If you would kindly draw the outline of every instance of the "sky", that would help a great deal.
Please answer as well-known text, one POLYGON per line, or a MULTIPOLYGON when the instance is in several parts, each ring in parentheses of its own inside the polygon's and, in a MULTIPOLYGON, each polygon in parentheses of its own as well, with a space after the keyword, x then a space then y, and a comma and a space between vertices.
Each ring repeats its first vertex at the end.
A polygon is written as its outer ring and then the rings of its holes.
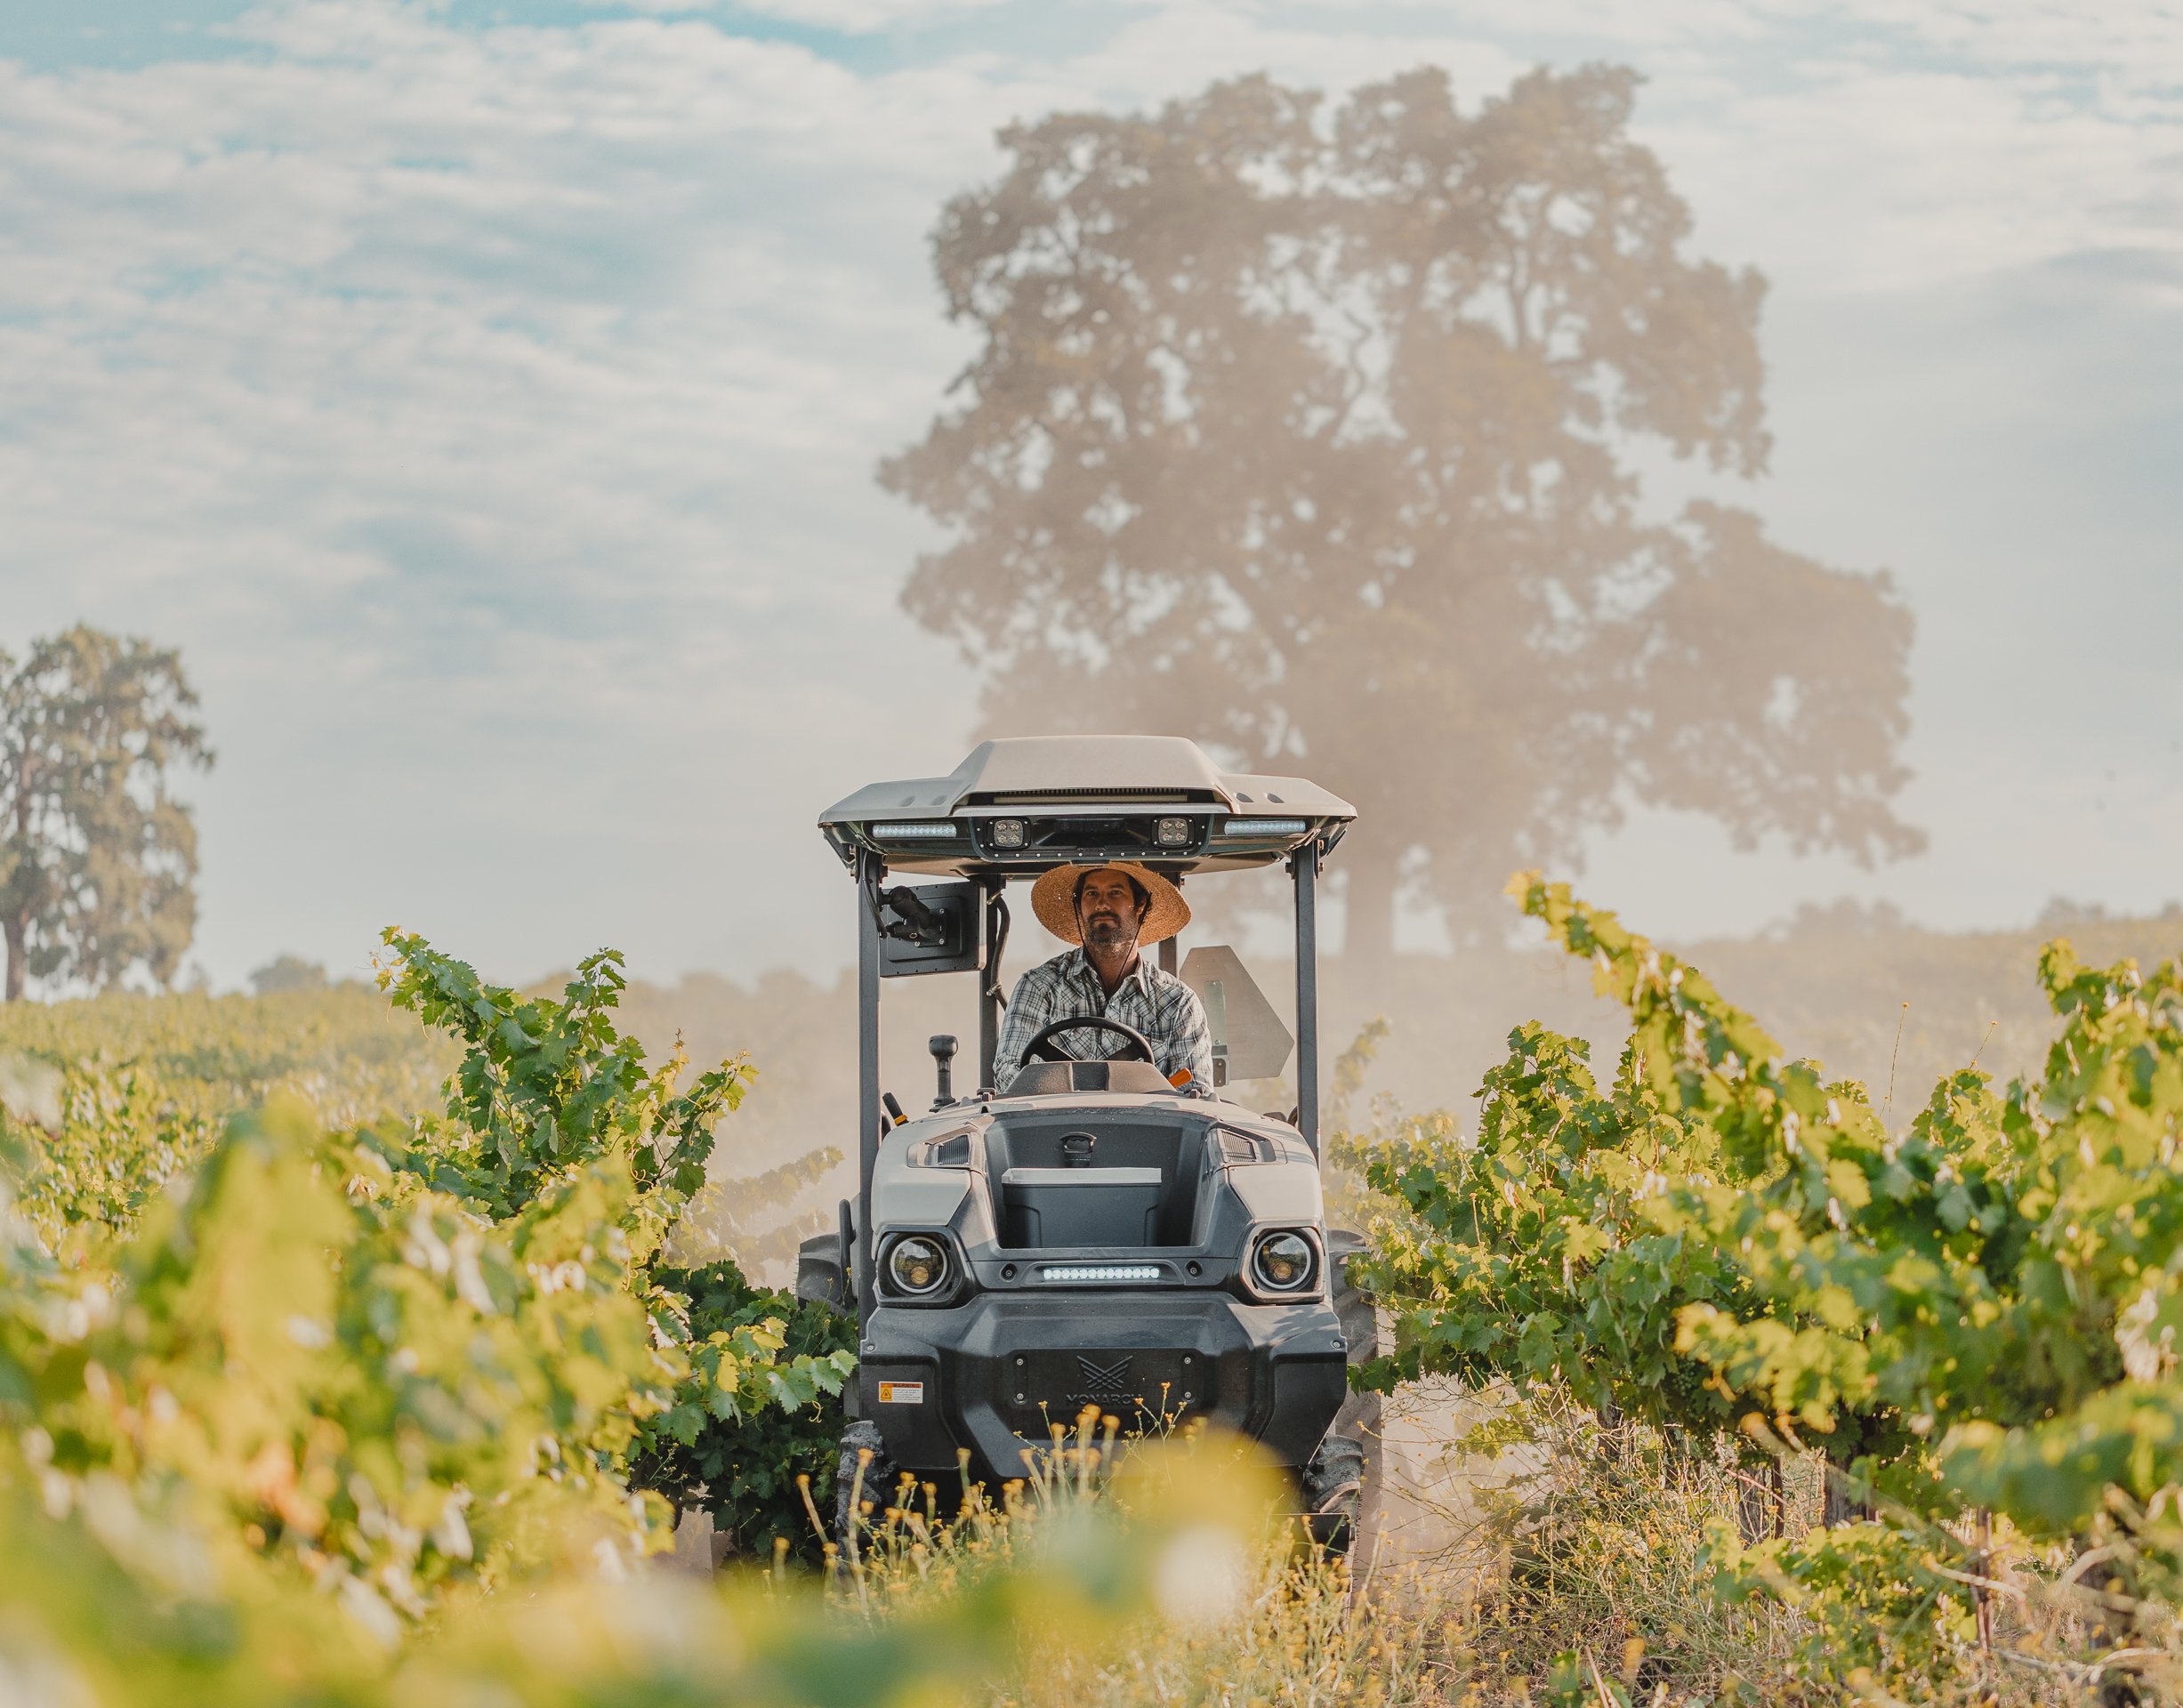
POLYGON ((1848 568, 1889 568, 1918 623, 1903 814, 1929 832, 1926 853, 1879 869, 1733 849, 1705 822, 1644 810, 1592 851, 1583 889, 1661 936, 1742 932, 1841 894, 1882 899, 1946 929, 2025 925, 2055 896, 2144 910, 2183 888, 2183 7, 2160 0, 1631 0, 1314 4, 1270 0, 9 0, 0 6, 0 649, 81 620, 181 647, 220 758, 190 781, 204 861, 196 964, 221 987, 285 952, 361 973, 383 925, 416 929, 500 978, 529 979, 611 943, 642 977, 838 967, 854 953, 850 886, 811 827, 819 810, 866 780, 950 769, 976 730, 976 682, 896 601, 930 526, 873 483, 875 461, 920 435, 971 349, 931 285, 926 237, 945 198, 998 172, 997 128, 1061 108, 1132 110, 1253 70, 1334 92, 1422 62, 1445 66, 1469 105, 1535 66, 1617 60, 1645 74, 1636 125, 1695 212, 1694 253, 1764 272, 1772 471, 1756 483, 1664 477, 1758 510, 1780 542, 1848 568))

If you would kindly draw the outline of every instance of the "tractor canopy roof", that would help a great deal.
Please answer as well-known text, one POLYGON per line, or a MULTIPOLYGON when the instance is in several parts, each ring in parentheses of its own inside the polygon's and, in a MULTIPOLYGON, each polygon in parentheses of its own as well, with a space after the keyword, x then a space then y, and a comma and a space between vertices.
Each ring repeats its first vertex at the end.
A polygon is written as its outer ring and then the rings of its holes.
POLYGON ((872 850, 894 871, 947 876, 1031 876, 1059 865, 1129 858, 1172 874, 1247 869, 1277 862, 1310 841, 1330 850, 1356 815, 1352 805, 1306 779, 1222 772, 1192 740, 1163 737, 1081 736, 997 739, 982 743, 947 776, 868 785, 822 813, 818 826, 844 863, 853 866, 858 850, 872 850))

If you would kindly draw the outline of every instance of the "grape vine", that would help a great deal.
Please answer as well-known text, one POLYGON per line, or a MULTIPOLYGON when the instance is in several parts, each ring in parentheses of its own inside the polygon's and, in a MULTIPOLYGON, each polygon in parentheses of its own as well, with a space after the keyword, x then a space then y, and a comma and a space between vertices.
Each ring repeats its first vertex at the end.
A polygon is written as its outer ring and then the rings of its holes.
POLYGON ((1372 1259, 1375 1282, 1396 1317, 1395 1349, 1364 1374, 1380 1388, 1429 1373, 1568 1389, 1585 1402, 1758 1458, 1809 1445, 1825 1454, 1838 1524, 1797 1538, 1714 1540, 1724 1593, 1775 1593, 1812 1613, 1816 1676, 1855 1664, 1874 1681, 1903 1684, 1953 1664, 1966 1645, 1993 1646, 1990 1598, 2008 1546, 2107 1561, 2096 1575, 2053 1583, 2085 1645, 2112 1655, 2175 1648, 2183 1583, 2177 1500, 2183 1476, 2183 1393, 2175 1344, 2183 1317, 2183 1180, 2173 1165, 2183 1109, 2183 971, 2083 967, 2065 942, 2049 946, 2039 973, 2060 1027, 2042 1076, 1997 1090, 1972 1067, 1945 1078, 1904 1129, 1890 1130, 1863 1088, 1793 1058, 1697 971, 1558 885, 1523 874, 1511 893, 1629 1013, 1630 1035, 1610 1086, 1598 1085, 1584 1042, 1523 1025, 1483 1085, 1475 1132, 1435 1116, 1350 1147, 1349 1160, 1407 1213, 1381 1220, 1372 1259))

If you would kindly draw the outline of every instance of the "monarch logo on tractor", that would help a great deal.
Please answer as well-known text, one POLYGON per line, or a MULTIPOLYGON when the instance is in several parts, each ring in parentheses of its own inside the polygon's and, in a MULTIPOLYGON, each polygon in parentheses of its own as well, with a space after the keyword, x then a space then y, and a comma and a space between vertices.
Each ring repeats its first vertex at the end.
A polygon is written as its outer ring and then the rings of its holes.
POLYGON ((1080 1411, 1086 1406, 1097 1406, 1102 1410, 1139 1412, 1146 1409, 1144 1394, 1131 1386, 1132 1356, 1125 1354, 1105 1362, 1078 1354, 1075 1360, 1083 1386, 1065 1396, 1062 1404, 1071 1411, 1080 1411))
POLYGON ((1077 1362, 1083 1381, 1089 1392, 1120 1395, 1129 1376, 1132 1358, 1126 1355, 1109 1363, 1102 1364, 1079 1355, 1077 1362))

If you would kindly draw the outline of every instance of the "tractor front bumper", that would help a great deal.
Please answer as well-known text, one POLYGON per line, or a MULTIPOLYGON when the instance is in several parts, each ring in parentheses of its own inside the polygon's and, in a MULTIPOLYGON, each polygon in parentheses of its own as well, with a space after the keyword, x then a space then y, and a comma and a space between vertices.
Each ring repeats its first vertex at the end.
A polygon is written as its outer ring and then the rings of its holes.
POLYGON ((1346 1346, 1339 1318, 1326 1301, 1255 1305, 1222 1291, 1164 1292, 1074 1288, 1038 1295, 984 1293, 947 1309, 877 1306, 865 1328, 858 1385, 858 1414, 876 1423, 893 1461, 922 1477, 953 1483, 961 1447, 970 1449, 971 1475, 984 1481, 1021 1477, 1036 1456, 1051 1450, 1056 1426, 1071 1431, 1087 1407, 1117 1419, 1124 1434, 1154 1434, 1204 1418, 1261 1442, 1280 1464, 1307 1464, 1347 1396, 1346 1346))

